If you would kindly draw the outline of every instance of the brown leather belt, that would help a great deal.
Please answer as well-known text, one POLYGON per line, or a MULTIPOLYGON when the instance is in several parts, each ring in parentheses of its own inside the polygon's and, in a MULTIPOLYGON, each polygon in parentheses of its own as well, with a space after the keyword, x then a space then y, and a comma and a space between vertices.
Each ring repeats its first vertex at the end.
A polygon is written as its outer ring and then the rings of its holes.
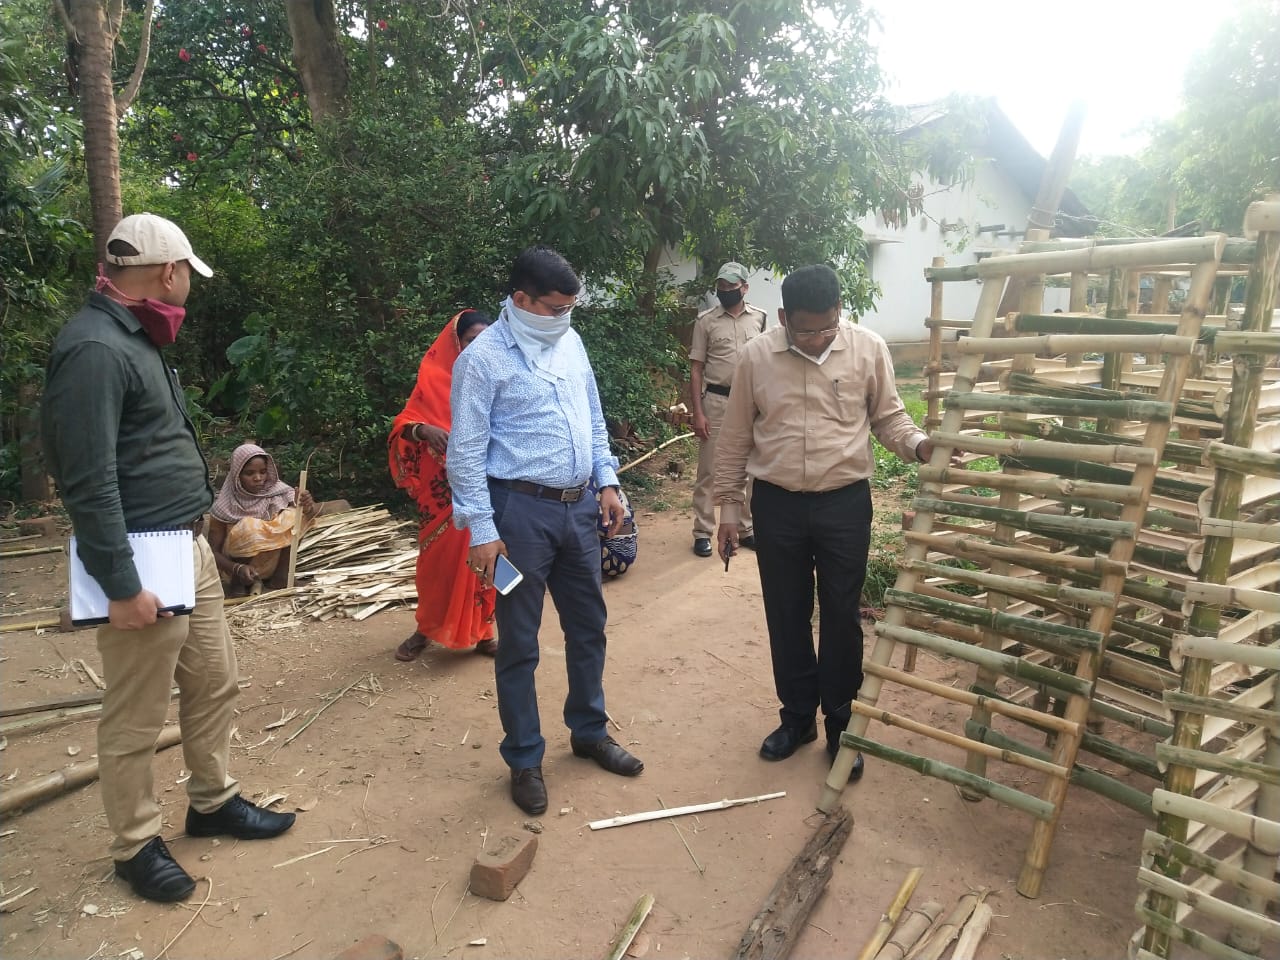
POLYGON ((586 489, 586 484, 575 487, 561 489, 521 480, 505 479, 490 477, 492 483, 539 498, 568 503, 576 502, 581 499, 586 489))
POLYGON ((730 387, 718 384, 706 383, 704 386, 705 391, 726 397, 730 396, 730 387))

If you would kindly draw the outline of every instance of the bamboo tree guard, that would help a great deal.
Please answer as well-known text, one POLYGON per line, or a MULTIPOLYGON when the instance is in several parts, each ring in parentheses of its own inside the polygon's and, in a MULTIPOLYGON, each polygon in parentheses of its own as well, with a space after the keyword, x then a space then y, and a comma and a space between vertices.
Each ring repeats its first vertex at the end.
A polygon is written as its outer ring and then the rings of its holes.
MULTIPOLYGON (((1127 567, 1136 555, 1150 562, 1185 561, 1184 537, 1151 537, 1144 527, 1163 514, 1148 509, 1175 418, 1184 415, 1182 391, 1226 240, 1214 236, 991 257, 971 271, 985 281, 969 336, 958 345, 959 365, 934 439, 935 455, 925 469, 899 577, 869 659, 860 697, 818 804, 826 812, 837 805, 858 749, 957 784, 970 796, 991 796, 1034 817, 1033 836, 1017 889, 1026 896, 1038 896, 1068 784, 1078 773, 1075 756, 1082 747, 1122 756, 1100 736, 1085 740, 1084 727, 1104 667, 1154 689, 1142 702, 1159 704, 1158 693, 1173 675, 1119 649, 1113 658, 1103 642, 1117 622, 1127 633, 1171 648, 1174 632, 1144 618, 1125 595, 1127 567), (1043 273, 1105 274, 1114 269, 1141 271, 1193 263, 1188 302, 1172 332, 1050 333, 1033 337, 992 338, 1006 279, 1019 278, 1021 312, 1040 315, 1043 273), (1157 387, 1123 395, 1048 394, 1037 386, 1004 396, 975 389, 986 360, 1013 353, 1013 374, 1035 379, 1037 350, 1064 353, 1137 351, 1166 360, 1157 387), (1063 716, 1011 704, 1043 719, 1040 723, 1000 710, 991 698, 922 688, 888 664, 899 642, 909 649, 922 647, 972 663, 982 688, 993 689, 1003 676, 1052 690, 1066 704, 1063 716), (972 715, 966 737, 947 734, 874 708, 884 681, 970 705, 972 715), (1045 417, 1109 420, 1137 433, 1116 442, 991 438, 996 416, 1030 430, 1045 417), (873 717, 964 752, 965 766, 909 754, 866 735, 873 717), (1043 777, 1038 797, 987 777, 986 760, 1014 757, 1043 777), (1054 731, 1051 750, 1034 752, 990 730, 994 717, 1054 731), (985 474, 949 466, 956 452, 999 459, 990 496, 981 495, 985 474), (1081 481, 1055 480, 1043 464, 1059 460, 1112 474, 1081 476, 1081 481), (983 569, 966 573, 931 560, 931 551, 959 558, 961 542, 983 569), (1107 516, 1081 517, 1070 496, 1100 503, 1119 490, 1107 516), (1028 645, 1020 655, 1002 652, 1010 632, 1028 645), (968 596, 944 589, 967 582, 968 596), (974 629, 979 646, 958 638, 974 629), (1042 482, 1024 471, 1049 474, 1042 482)), ((1187 482, 1183 501, 1186 532, 1197 537, 1194 504, 1204 485, 1187 482)), ((1154 761, 1129 752, 1128 763, 1155 773, 1154 761)), ((1129 804, 1143 807, 1141 792, 1130 788, 1129 804)), ((1198 446, 1182 455, 1193 464, 1202 454, 1198 446)), ((1099 773, 1094 785, 1115 782, 1099 773)), ((1181 490, 1166 479, 1161 489, 1181 490)))
POLYGON ((1234 654, 1228 647, 1218 604, 1227 603, 1280 610, 1280 594, 1223 587, 1230 580, 1233 551, 1248 470, 1269 464, 1274 454, 1252 450, 1264 373, 1264 357, 1276 351, 1277 336, 1269 332, 1280 271, 1280 201, 1251 205, 1245 223, 1262 225, 1249 277, 1242 332, 1226 334, 1219 350, 1231 349, 1234 361, 1230 396, 1221 443, 1211 444, 1206 456, 1217 468, 1207 523, 1226 524, 1205 540, 1198 589, 1187 588, 1192 603, 1186 637, 1174 643, 1184 658, 1178 695, 1168 698, 1176 710, 1172 742, 1161 751, 1170 762, 1163 790, 1154 797, 1159 816, 1155 840, 1146 841, 1139 880, 1144 889, 1138 903, 1143 951, 1166 958, 1174 941, 1186 943, 1210 956, 1261 955, 1263 941, 1280 942, 1280 925, 1263 917, 1267 902, 1280 891, 1269 888, 1280 848, 1280 744, 1275 735, 1280 716, 1276 701, 1277 675, 1269 650, 1242 647, 1234 654), (1270 703, 1264 708, 1213 704, 1215 661, 1251 662, 1269 669, 1270 703), (1187 845, 1193 820, 1244 839, 1243 874, 1257 879, 1241 883, 1241 875, 1195 859, 1206 854, 1187 845), (1216 714, 1238 723, 1256 722, 1254 741, 1267 744, 1259 762, 1217 756, 1203 747, 1213 739, 1209 718, 1216 714), (1205 772, 1227 772, 1256 784, 1254 814, 1223 808, 1192 796, 1205 772), (1195 869, 1210 880, 1223 880, 1237 889, 1234 905, 1179 881, 1184 867, 1195 869), (1184 925, 1191 908, 1230 927, 1225 943, 1184 925))

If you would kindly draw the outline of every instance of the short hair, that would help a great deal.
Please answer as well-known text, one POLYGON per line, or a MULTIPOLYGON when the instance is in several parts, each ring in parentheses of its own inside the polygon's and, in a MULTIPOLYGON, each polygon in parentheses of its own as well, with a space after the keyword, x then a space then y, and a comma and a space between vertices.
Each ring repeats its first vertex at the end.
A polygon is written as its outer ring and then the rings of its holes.
POLYGON ((831 267, 824 264, 815 264, 796 269, 785 278, 781 286, 781 294, 784 313, 789 318, 797 310, 812 313, 824 313, 840 305, 841 293, 839 277, 831 267))
POLYGON ((460 337, 473 326, 480 325, 487 327, 493 323, 492 317, 486 312, 474 309, 466 309, 459 314, 456 324, 456 334, 460 337))
POLYGON ((507 293, 522 291, 533 297, 540 297, 555 292, 565 295, 576 295, 581 289, 580 280, 566 259, 554 249, 544 245, 535 245, 527 248, 518 255, 511 268, 507 293))
MULTIPOLYGON (((139 252, 133 245, 123 239, 115 239, 108 241, 107 252, 113 256, 124 257, 138 256, 139 252)), ((103 265, 104 271, 109 278, 114 279, 123 275, 130 270, 139 268, 121 265, 106 261, 103 265)))

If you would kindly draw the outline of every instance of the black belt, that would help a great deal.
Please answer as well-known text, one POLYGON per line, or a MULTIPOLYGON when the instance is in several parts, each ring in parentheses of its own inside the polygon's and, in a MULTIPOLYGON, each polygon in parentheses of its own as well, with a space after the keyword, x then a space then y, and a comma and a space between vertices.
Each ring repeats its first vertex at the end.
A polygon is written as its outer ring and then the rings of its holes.
POLYGON ((704 385, 705 391, 726 397, 730 396, 730 387, 717 384, 706 383, 704 385))
POLYGON ((576 502, 581 499, 586 489, 586 484, 569 488, 556 488, 522 480, 505 479, 490 477, 491 482, 504 487, 539 498, 569 503, 576 502))

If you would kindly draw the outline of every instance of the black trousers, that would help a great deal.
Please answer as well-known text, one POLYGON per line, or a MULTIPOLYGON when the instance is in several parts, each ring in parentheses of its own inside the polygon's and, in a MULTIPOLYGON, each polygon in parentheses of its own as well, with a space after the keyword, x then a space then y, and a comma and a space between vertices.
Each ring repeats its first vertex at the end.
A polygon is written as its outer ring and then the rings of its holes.
POLYGON ((862 683, 863 634, 860 621, 860 601, 869 551, 872 508, 868 482, 864 480, 836 490, 820 493, 799 493, 756 479, 752 499, 756 545, 776 691, 781 704, 780 715, 783 724, 807 727, 821 705, 828 739, 838 738, 850 718, 850 705, 862 683), (815 594, 815 576, 819 616, 818 646, 815 654, 812 625, 815 594))

